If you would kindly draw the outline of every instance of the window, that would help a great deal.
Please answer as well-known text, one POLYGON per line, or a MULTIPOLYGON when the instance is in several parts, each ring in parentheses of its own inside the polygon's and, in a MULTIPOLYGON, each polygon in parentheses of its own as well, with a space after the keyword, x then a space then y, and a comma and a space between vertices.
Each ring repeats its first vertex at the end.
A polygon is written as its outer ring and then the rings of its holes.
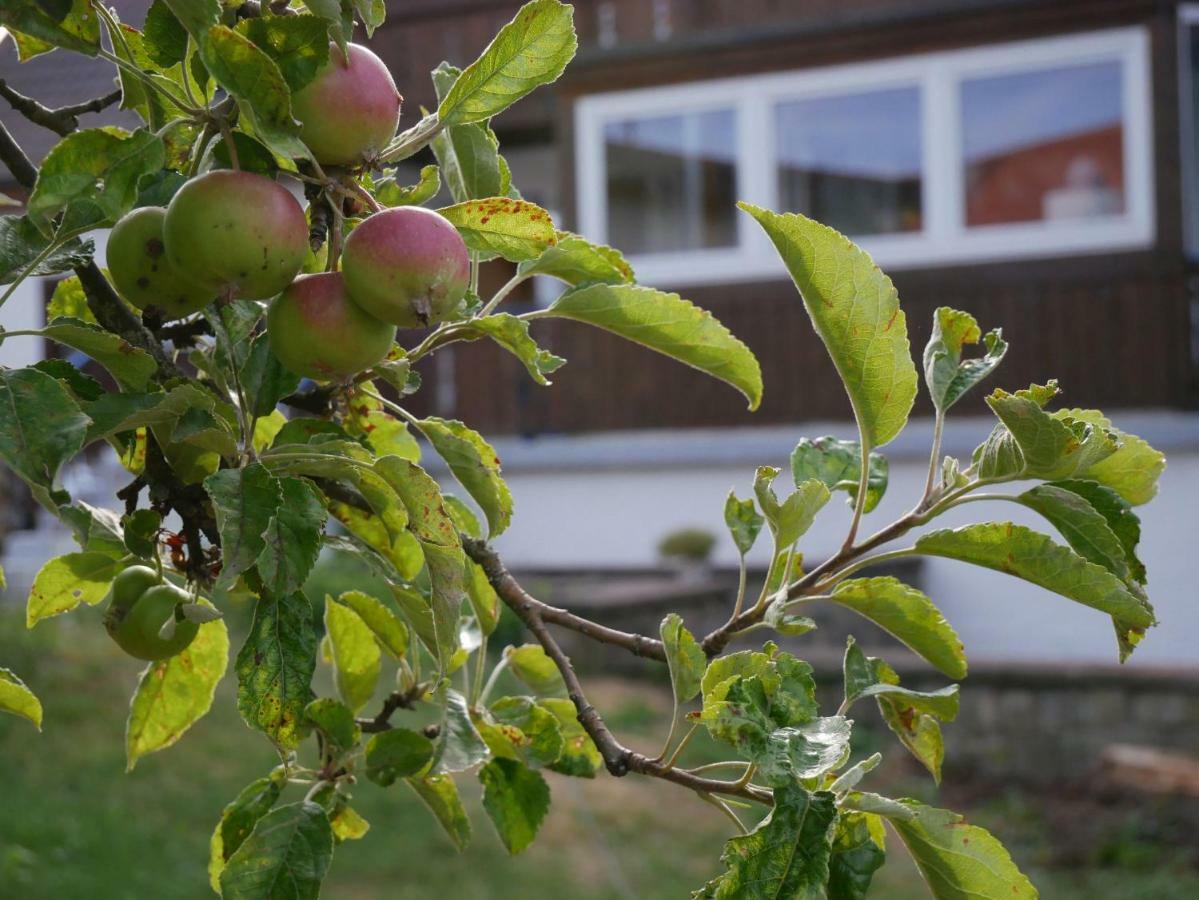
MULTIPOLYGON (((812 216, 857 239, 883 266, 902 267, 1082 253, 1148 246, 1154 238, 1148 40, 1145 29, 1131 28, 868 63, 592 95, 575 105, 579 229, 626 251, 643 279, 668 284, 776 278, 783 271, 767 243, 732 206, 735 199, 812 216)), ((1199 152, 1191 145, 1194 168, 1199 171, 1199 152)), ((1199 73, 1199 55, 1186 60, 1199 73)))
POLYGON ((1124 214, 1124 183, 1122 92, 1120 64, 1113 62, 1055 68, 964 80, 961 85, 965 213, 967 227, 1017 222, 1118 216, 1124 214))
POLYGON ((830 95, 779 103, 775 109, 779 204, 782 210, 803 212, 841 231, 858 236, 917 231, 922 229, 920 95, 916 86, 841 95, 830 95))
POLYGON ((608 221, 612 233, 620 235, 622 246, 628 253, 639 254, 733 246, 736 242, 735 212, 736 190, 734 115, 730 109, 690 114, 609 122, 604 127, 608 221))

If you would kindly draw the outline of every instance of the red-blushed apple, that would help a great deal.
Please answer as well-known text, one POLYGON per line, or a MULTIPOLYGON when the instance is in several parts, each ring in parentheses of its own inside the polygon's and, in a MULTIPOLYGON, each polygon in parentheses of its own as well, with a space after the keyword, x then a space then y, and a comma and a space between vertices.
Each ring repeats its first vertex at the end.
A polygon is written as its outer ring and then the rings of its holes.
POLYGON ((344 55, 336 44, 331 44, 329 60, 318 72, 313 80, 292 96, 292 114, 301 124, 300 137, 320 163, 328 165, 355 165, 377 156, 394 136, 399 122, 402 100, 390 73, 381 59, 367 48, 356 44, 348 44, 348 54, 344 55))
POLYGON ((301 269, 308 247, 308 227, 302 207, 283 185, 255 173, 216 169, 187 182, 174 196, 165 213, 164 238, 167 255, 179 272, 214 293, 245 299, 266 299, 282 291, 301 269))
POLYGON ((138 309, 157 308, 166 320, 181 318, 201 309, 213 301, 217 294, 181 274, 165 255, 163 228, 166 210, 160 207, 144 207, 132 211, 118 221, 111 231, 106 249, 107 269, 118 291, 125 300, 138 309))
POLYGON ((272 350, 281 363, 292 372, 321 381, 337 380, 350 377, 383 361, 395 340, 395 326, 381 322, 358 307, 348 297, 341 273, 331 272, 298 277, 271 305, 267 319, 267 329, 272 350))
POLYGON ((342 257, 342 269, 347 289, 353 301, 375 317, 402 327, 411 328, 435 324, 444 320, 454 312, 465 295, 470 280, 470 257, 465 243, 452 224, 435 212, 415 206, 382 210, 365 219, 347 238, 342 257))

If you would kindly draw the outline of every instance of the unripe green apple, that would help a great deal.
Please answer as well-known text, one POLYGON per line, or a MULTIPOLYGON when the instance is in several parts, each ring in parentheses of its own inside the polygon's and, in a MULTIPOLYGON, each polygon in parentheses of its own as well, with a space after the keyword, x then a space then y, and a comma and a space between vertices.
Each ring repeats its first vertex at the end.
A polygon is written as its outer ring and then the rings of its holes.
POLYGON ((106 250, 107 267, 118 291, 125 300, 138 309, 156 308, 162 312, 166 320, 177 319, 200 310, 215 299, 215 292, 204 287, 180 273, 165 254, 163 231, 166 209, 159 207, 144 207, 132 211, 118 221, 111 230, 106 250))
POLYGON ((368 217, 347 238, 342 257, 342 270, 351 299, 376 318, 408 329, 440 323, 454 312, 465 295, 470 280, 470 257, 465 243, 452 224, 435 212, 415 206, 383 210, 368 217))
POLYGON ((178 605, 189 601, 190 594, 171 584, 163 582, 153 569, 143 566, 131 566, 117 575, 111 589, 111 601, 104 620, 106 629, 115 642, 130 655, 143 660, 156 661, 176 655, 188 647, 196 637, 200 625, 177 616, 178 605), (169 637, 161 637, 162 628, 171 618, 175 618, 175 629, 169 637))
POLYGON ((328 165, 355 165, 377 156, 395 135, 399 120, 402 100, 390 73, 381 59, 367 48, 356 44, 349 44, 345 56, 336 44, 331 44, 329 60, 318 72, 312 81, 292 96, 292 113, 301 123, 300 137, 320 163, 328 165))
POLYGON ((346 378, 369 368, 385 358, 395 340, 396 326, 384 323, 366 313, 349 299, 341 273, 332 272, 298 277, 271 305, 267 319, 267 330, 274 355, 292 372, 322 381, 346 378))
POLYGON ((302 207, 285 187, 266 177, 248 172, 216 169, 189 181, 176 193, 166 211, 164 234, 167 256, 182 274, 215 293, 246 299, 266 299, 282 291, 301 269, 308 247, 308 228, 302 207))

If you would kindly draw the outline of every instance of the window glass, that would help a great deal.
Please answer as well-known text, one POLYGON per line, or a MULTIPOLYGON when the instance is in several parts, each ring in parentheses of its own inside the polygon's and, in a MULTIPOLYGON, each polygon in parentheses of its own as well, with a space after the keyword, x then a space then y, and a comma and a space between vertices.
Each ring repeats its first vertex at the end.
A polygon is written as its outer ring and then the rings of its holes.
POLYGON ((1025 222, 1099 218, 1123 214, 1125 207, 1121 66, 1116 61, 963 80, 961 88, 963 150, 965 158, 965 219, 968 226, 1025 222))
POLYGON ((737 242, 736 223, 735 115, 731 109, 710 112, 609 122, 604 129, 607 178, 608 239, 630 254, 654 253, 734 246, 737 242))
POLYGON ((779 194, 784 209, 804 213, 851 236, 919 231, 922 226, 922 210, 920 94, 916 87, 908 87, 791 101, 778 105, 776 112, 779 194))

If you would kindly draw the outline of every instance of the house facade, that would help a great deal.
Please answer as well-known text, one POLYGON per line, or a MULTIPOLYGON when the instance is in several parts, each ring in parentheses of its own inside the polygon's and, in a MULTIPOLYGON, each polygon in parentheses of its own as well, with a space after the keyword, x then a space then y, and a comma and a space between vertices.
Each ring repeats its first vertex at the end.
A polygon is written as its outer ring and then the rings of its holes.
MULTIPOLYGON (((1142 510, 1150 592, 1165 626, 1146 640, 1132 665, 1199 667, 1190 636, 1199 625, 1188 555, 1199 527, 1199 416, 1195 414, 1199 243, 1199 4, 1150 0, 575 0, 580 52, 561 82, 531 95, 494 123, 517 186, 565 226, 625 251, 643 283, 678 292, 719 317, 761 360, 766 391, 760 410, 750 414, 734 390, 664 358, 573 322, 537 322, 537 340, 568 360, 550 390, 533 385, 517 362, 480 341, 430 359, 413 411, 459 417, 494 439, 517 503, 516 521, 499 546, 515 567, 600 569, 652 565, 660 537, 679 527, 704 527, 719 535, 717 563, 736 562, 720 518, 728 489, 747 496, 755 465, 782 466, 799 436, 854 436, 844 392, 784 270, 736 200, 807 213, 847 233, 872 253, 899 289, 915 355, 926 343, 935 307, 949 305, 970 311, 984 328, 1002 327, 1012 349, 991 385, 1018 387, 1056 376, 1069 406, 1099 406, 1171 457, 1158 500, 1142 510)), ((1101 662, 1114 659, 1110 627, 1102 618, 1011 578, 932 560, 920 571, 921 586, 941 602, 975 657, 1101 662)), ((404 0, 371 41, 405 93, 405 124, 435 104, 427 73, 442 60, 467 63, 521 4, 512 0, 404 0)), ((903 513, 923 487, 932 410, 921 397, 908 431, 888 448, 892 485, 872 520, 903 513)), ((990 428, 982 390, 956 407, 945 438, 945 451, 965 458, 990 428)), ((813 563, 838 547, 850 515, 835 499, 806 549, 813 563)), ((554 286, 534 284, 510 298, 513 305, 545 303, 554 286)), ((988 513, 1047 529, 1008 503, 988 513)), ((0 48, 0 72, 21 87, 10 48, 0 48)))

